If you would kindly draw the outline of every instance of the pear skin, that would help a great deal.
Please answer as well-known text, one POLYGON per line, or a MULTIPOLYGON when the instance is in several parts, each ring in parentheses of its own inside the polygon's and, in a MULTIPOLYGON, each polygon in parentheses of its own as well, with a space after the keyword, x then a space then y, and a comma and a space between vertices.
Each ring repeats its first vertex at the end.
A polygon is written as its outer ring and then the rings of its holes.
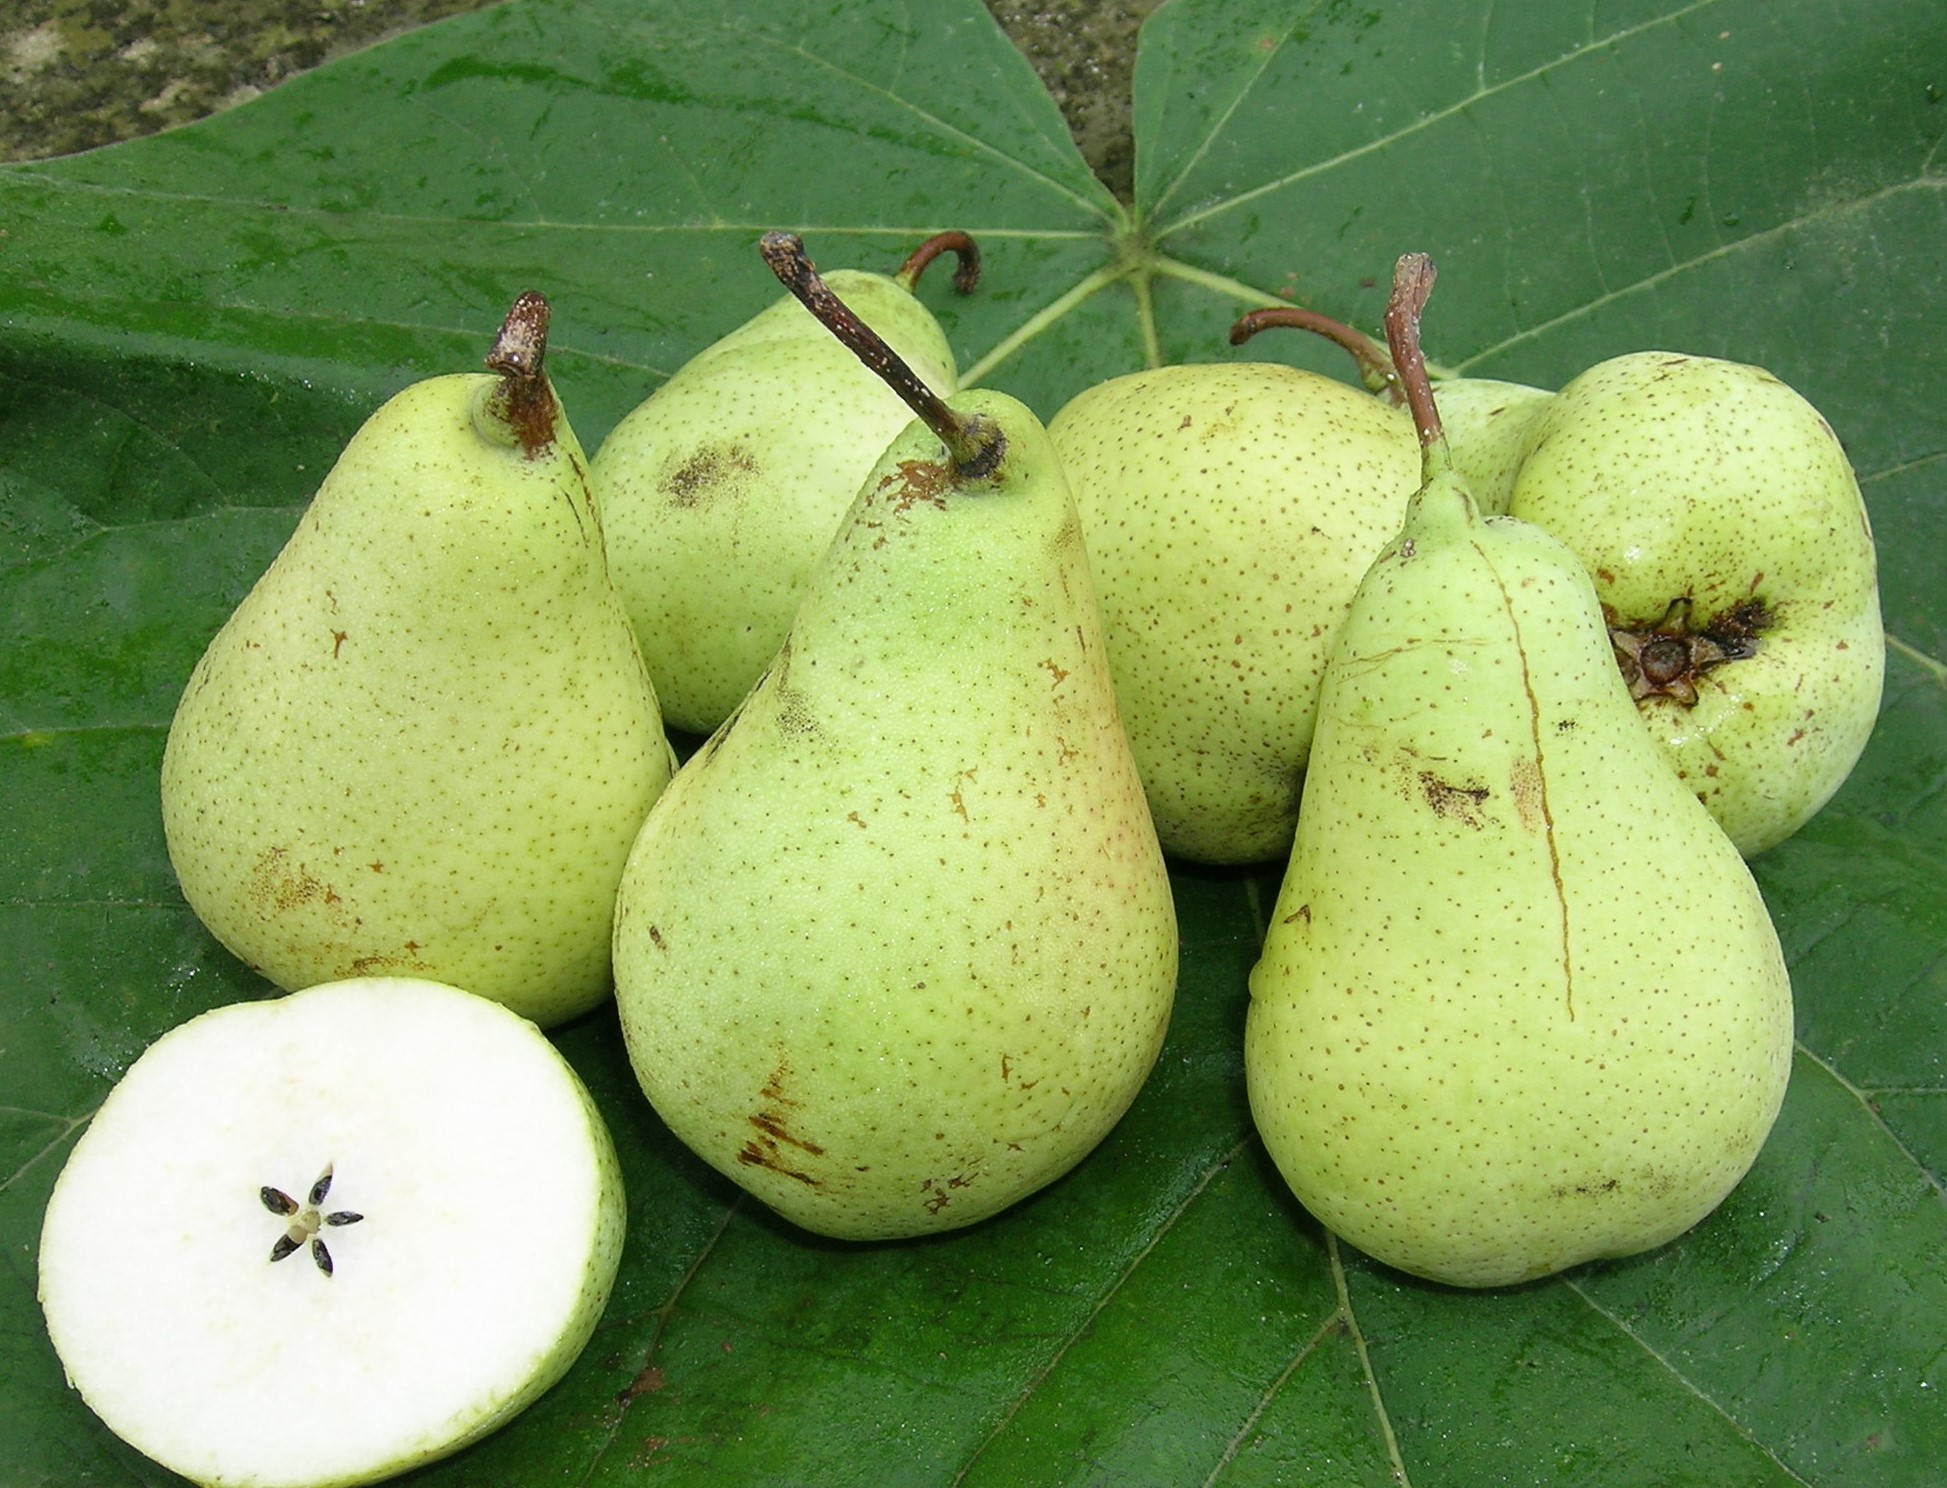
POLYGON ((1294 850, 1251 987, 1245 1059, 1252 1110, 1274 1159, 1305 1206, 1340 1236, 1400 1270, 1466 1287, 1524 1282, 1594 1258, 1635 1254, 1683 1233, 1716 1206, 1752 1163, 1777 1113, 1788 1075, 1792 1030, 1789 984, 1772 925, 1743 861, 1643 730, 1612 659, 1591 584, 1570 552, 1534 528, 1467 512, 1458 486, 1431 489, 1363 584, 1328 668, 1294 850))
POLYGON ((634 1071, 660 1116, 695 1152, 797 1225, 852 1240, 906 1236, 963 1226, 997 1212, 1069 1170, 1121 1117, 1156 1058, 1174 995, 1177 943, 1168 877, 1116 708, 1077 514, 1051 445, 1028 409, 999 393, 968 392, 953 408, 994 421, 1008 436, 1001 467, 980 481, 961 482, 936 435, 917 422, 883 454, 818 567, 784 646, 739 710, 685 766, 645 823, 623 877, 614 932, 618 1006, 634 1071))
MULTIPOLYGON (((815 564, 874 462, 912 417, 905 405, 791 298, 786 296, 694 357, 615 427, 596 452, 592 473, 604 513, 611 563, 670 727, 708 734, 732 712, 777 651, 815 564)), ((934 317, 909 289, 884 274, 840 270, 829 282, 931 385, 950 393, 957 383, 953 355, 934 317)))
POLYGON ((1536 422, 1507 510, 1545 528, 1574 550, 1592 575, 1647 727, 1742 852, 1751 857, 1787 838, 1815 814, 1845 781, 1876 724, 1886 659, 1873 536, 1851 465, 1829 425, 1803 397, 1764 369, 1717 359, 1650 350, 1610 359, 1575 377, 1536 422), (1665 664, 1667 654, 1686 655, 1693 665, 1665 664))
POLYGON ((608 571, 582 453, 537 365, 529 394, 510 402, 511 377, 487 373, 440 376, 409 386, 378 410, 350 441, 280 553, 209 645, 190 678, 171 726, 162 767, 162 813, 170 856, 188 902, 214 935, 243 960, 285 989, 373 973, 439 979, 492 998, 545 1026, 589 1009, 609 994, 609 929, 616 883, 637 828, 674 768, 652 689, 608 571))
POLYGON ((1524 1282, 1588 1260, 1639 1253, 1679 1235, 1714 1209, 1754 1161, 1782 1102, 1792 1053, 1792 1003, 1786 968, 1768 913, 1742 858, 1643 727, 1615 664, 1591 581, 1570 549, 1529 523, 1481 516, 1448 462, 1436 418, 1416 408, 1429 470, 1398 535, 1363 580, 1328 664, 1294 848, 1250 987, 1244 1057, 1251 1109, 1270 1154, 1298 1198, 1333 1232, 1385 1263, 1432 1280, 1473 1288, 1524 1282))
POLYGON ((1077 498, 1102 605, 1111 666, 1130 739, 1166 852, 1204 863, 1272 861, 1289 851, 1326 654, 1363 572, 1397 527, 1418 479, 1419 453, 1406 414, 1347 384, 1274 363, 1172 365, 1112 379, 1078 394, 1048 426, 1077 498))
POLYGON ((1453 469, 1466 485, 1483 515, 1506 514, 1515 481, 1539 419, 1555 396, 1543 388, 1487 378, 1458 378, 1435 385, 1453 469))

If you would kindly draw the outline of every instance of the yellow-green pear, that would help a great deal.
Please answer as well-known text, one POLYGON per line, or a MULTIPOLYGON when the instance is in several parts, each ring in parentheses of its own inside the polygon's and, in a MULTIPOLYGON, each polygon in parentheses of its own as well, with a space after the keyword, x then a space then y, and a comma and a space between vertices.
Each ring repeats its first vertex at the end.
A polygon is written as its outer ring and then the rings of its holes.
POLYGON ((1849 775, 1877 722, 1885 651, 1873 536, 1854 473, 1833 430, 1806 399, 1762 368, 1712 358, 1648 350, 1610 359, 1580 374, 1563 388, 1534 426, 1510 499, 1510 513, 1544 527, 1576 552, 1592 576, 1643 719, 1694 791, 1748 857, 1784 840, 1820 809, 1849 775))
POLYGON ((1401 411, 1341 381, 1275 363, 1173 365, 1121 376, 1085 390, 1060 410, 1048 428, 1082 515, 1119 703, 1161 840, 1169 853, 1212 864, 1275 860, 1289 848, 1327 650, 1365 568, 1395 530, 1417 479, 1418 456, 1410 422, 1401 411))
MULTIPOLYGON (((618 1009, 633 1069, 659 1115, 697 1154, 798 1225, 828 1236, 869 1240, 951 1229, 994 1214, 1067 1171, 1099 1142, 1129 1105, 1156 1058, 1172 1004, 1178 948, 1169 882, 1116 709, 1077 514, 1045 432, 1022 404, 993 391, 933 399, 904 366, 880 361, 923 417, 897 438, 868 478, 816 571, 784 646, 736 714, 688 761, 642 827, 619 892, 614 940, 618 1009)), ((781 277, 853 346, 873 344, 816 277, 795 237, 772 234, 765 249, 781 277)))
POLYGON ((464 985, 545 1026, 586 1010, 609 994, 609 933, 616 883, 637 828, 674 768, 653 692, 608 569, 583 457, 543 369, 549 307, 532 293, 514 304, 483 373, 435 377, 406 388, 377 411, 347 445, 282 550, 201 656, 177 708, 162 763, 162 814, 171 860, 190 906, 228 949, 284 988, 382 972, 464 985))
POLYGON ((1271 1156, 1299 1199, 1332 1231, 1383 1262, 1425 1278, 1470 1287, 1520 1283, 1591 1259, 1639 1253, 1679 1235, 1711 1211, 1750 1167, 1780 1108, 1792 1050, 1788 975, 1765 906, 1741 857, 1644 730, 1615 664, 1591 582, 1572 552, 1536 527, 1508 518, 1482 518, 1447 459, 1418 351, 1417 319, 1432 265, 1412 254, 1402 260, 1388 329, 1427 455, 1427 476, 1397 536, 1362 582, 1329 664, 1293 852, 1251 984, 1244 1057, 1251 1110, 1271 1156))
MULTIPOLYGON (((788 295, 693 357, 610 432, 592 462, 613 569, 670 726, 706 734, 729 715, 770 661, 788 628, 811 571, 872 465, 912 416, 903 403, 788 295)), ((957 384, 954 359, 943 332, 914 289, 926 265, 946 250, 957 253, 956 288, 970 291, 979 276, 978 250, 964 232, 929 238, 894 275, 836 270, 829 280, 858 314, 932 385, 950 394, 957 384)))

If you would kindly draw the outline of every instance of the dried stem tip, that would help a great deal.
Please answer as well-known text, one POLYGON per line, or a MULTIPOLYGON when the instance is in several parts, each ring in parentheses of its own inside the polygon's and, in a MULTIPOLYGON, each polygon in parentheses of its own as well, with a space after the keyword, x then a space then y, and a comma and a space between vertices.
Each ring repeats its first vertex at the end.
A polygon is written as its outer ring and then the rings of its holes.
POLYGON ((981 260, 979 250, 973 239, 964 231, 953 230, 936 234, 918 246, 895 274, 895 280, 910 293, 929 264, 944 252, 953 252, 958 258, 952 280, 953 288, 960 294, 969 294, 978 284, 981 271, 981 260))
POLYGON ((947 405, 876 332, 864 323, 828 286, 809 259, 797 234, 771 231, 761 240, 760 252, 776 276, 820 323, 890 387, 946 446, 955 473, 963 479, 980 480, 997 470, 1005 451, 1005 438, 991 419, 963 416, 947 405))
POLYGON ((1437 275, 1432 259, 1422 252, 1402 255, 1396 265, 1392 293, 1384 316, 1388 345, 1422 448, 1443 442, 1445 438, 1426 369, 1419 333, 1420 319, 1437 275))
POLYGON ((1396 405, 1404 401, 1397 374, 1384 348, 1370 337, 1342 322, 1318 312, 1294 306, 1274 306, 1248 312, 1234 323, 1229 333, 1229 344, 1240 347, 1262 330, 1273 327, 1303 329, 1331 340, 1349 353, 1356 363, 1362 384, 1372 393, 1387 393, 1396 405))
POLYGON ((553 444, 557 405, 544 368, 551 311, 548 301, 539 292, 526 291, 515 300, 484 363, 489 370, 501 374, 498 409, 514 433, 522 452, 531 459, 553 444))

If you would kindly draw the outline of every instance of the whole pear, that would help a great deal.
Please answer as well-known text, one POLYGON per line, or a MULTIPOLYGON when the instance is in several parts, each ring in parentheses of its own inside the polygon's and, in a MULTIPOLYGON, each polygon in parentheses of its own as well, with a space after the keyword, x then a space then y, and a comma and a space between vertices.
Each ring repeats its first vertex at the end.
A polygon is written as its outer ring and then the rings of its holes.
MULTIPOLYGON (((769 663, 787 630, 812 568, 874 462, 912 416, 903 403, 788 295, 692 358, 611 431, 596 453, 592 472, 605 519, 611 564, 670 726, 706 734, 727 717, 769 663)), ((970 291, 978 277, 978 251, 964 233, 930 238, 895 275, 836 270, 829 281, 859 315, 931 384, 949 393, 957 384, 953 355, 936 320, 914 292, 921 271, 942 251, 958 252, 957 287, 970 291)))
POLYGON ((1537 421, 1510 498, 1509 513, 1546 528, 1576 552, 1591 575, 1644 722, 1689 785, 1747 857, 1785 840, 1822 807, 1848 775, 1875 725, 1882 688, 1885 648, 1871 526, 1851 467, 1832 429, 1805 398, 1761 368, 1712 358, 1649 350, 1605 361, 1572 379, 1537 421))
POLYGON ((280 553, 213 639, 190 677, 171 726, 160 775, 163 821, 171 860, 189 904, 222 944, 285 989, 382 972, 465 985, 545 1026, 590 1008, 609 993, 609 926, 621 868, 638 826, 674 769, 653 691, 609 575, 583 457, 544 371, 547 302, 528 294, 514 304, 484 373, 435 377, 410 386, 381 407, 349 442, 280 553))
MULTIPOLYGON (((657 1113, 695 1152, 797 1225, 853 1240, 904 1236, 968 1225, 1063 1174, 1103 1137, 1127 1107, 1157 1056, 1174 993, 1177 942, 1169 882, 1115 707, 1077 514, 1044 430, 1018 401, 979 390, 932 407, 884 452, 815 572, 784 647, 735 715, 689 760, 643 826, 623 878, 614 929, 618 1008, 632 1066, 657 1113)), ((782 276, 853 336, 788 234, 766 242, 782 276)))
POLYGON ((1251 1109, 1269 1151, 1296 1195, 1329 1229, 1380 1260, 1422 1277, 1468 1287, 1520 1283, 1590 1259, 1639 1253, 1681 1234, 1715 1207, 1753 1162, 1781 1104, 1792 1054, 1789 979, 1767 912, 1743 860, 1643 729, 1614 662, 1592 585, 1573 553, 1538 528, 1507 518, 1482 518, 1447 459, 1417 351, 1417 319, 1432 265, 1415 254, 1402 259, 1389 331, 1427 452, 1427 476, 1397 536, 1361 584, 1328 666, 1294 849, 1252 980, 1244 1056, 1251 1109))
POLYGON ((1278 363, 1179 364, 1121 376, 1085 390, 1058 412, 1048 429, 1079 506, 1103 614, 1109 662, 1129 737, 1163 846, 1171 854, 1213 864, 1274 860, 1289 849, 1327 651, 1364 569, 1395 530, 1417 479, 1419 453, 1404 412, 1347 384, 1278 363))

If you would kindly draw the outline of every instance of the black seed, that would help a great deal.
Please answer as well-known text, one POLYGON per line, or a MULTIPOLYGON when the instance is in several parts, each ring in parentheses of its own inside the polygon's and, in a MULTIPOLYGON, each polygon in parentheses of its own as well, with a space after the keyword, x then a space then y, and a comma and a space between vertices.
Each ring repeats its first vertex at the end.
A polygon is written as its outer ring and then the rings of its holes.
POLYGON ((286 1258, 299 1248, 301 1241, 286 1233, 276 1241, 271 1250, 269 1260, 274 1263, 286 1258))
POLYGON ((332 1168, 328 1165, 309 1192, 309 1203, 314 1206, 321 1204, 328 1193, 332 1182, 332 1168))
POLYGON ((322 1239, 311 1240, 311 1255, 318 1269, 326 1276, 332 1275, 334 1268, 332 1258, 322 1239))
POLYGON ((260 1198, 267 1210, 281 1216, 289 1216, 297 1211, 298 1205, 290 1197, 274 1187, 267 1186, 260 1188, 260 1198))
POLYGON ((347 1211, 337 1211, 325 1216, 323 1222, 329 1226, 343 1226, 358 1223, 364 1218, 363 1214, 347 1211))

